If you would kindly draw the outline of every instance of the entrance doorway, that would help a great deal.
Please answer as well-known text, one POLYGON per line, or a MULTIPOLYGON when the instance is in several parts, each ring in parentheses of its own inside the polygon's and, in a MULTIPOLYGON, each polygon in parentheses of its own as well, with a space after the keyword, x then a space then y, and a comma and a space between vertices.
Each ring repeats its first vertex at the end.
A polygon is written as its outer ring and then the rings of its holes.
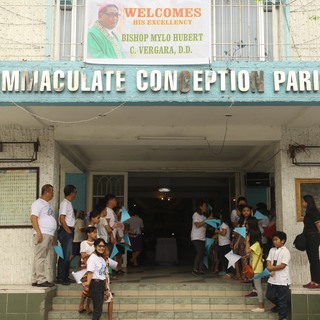
POLYGON ((175 264, 181 266, 190 266, 193 262, 194 250, 190 240, 190 234, 192 223, 192 217, 196 201, 200 199, 206 199, 212 207, 214 212, 218 212, 223 207, 231 207, 231 201, 234 194, 234 174, 227 174, 178 173, 170 174, 148 173, 128 173, 128 204, 129 210, 136 211, 144 222, 144 250, 140 257, 141 264, 150 265, 175 264), (162 250, 167 250, 164 260, 162 250), (160 189, 167 188, 166 192, 160 189))

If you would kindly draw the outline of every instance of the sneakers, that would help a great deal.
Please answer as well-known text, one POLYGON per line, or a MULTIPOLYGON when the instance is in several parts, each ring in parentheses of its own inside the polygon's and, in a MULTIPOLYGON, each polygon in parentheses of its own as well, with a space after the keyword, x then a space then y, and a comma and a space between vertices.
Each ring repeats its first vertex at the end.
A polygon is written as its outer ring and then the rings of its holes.
POLYGON ((226 274, 226 272, 222 271, 221 270, 218 274, 218 276, 225 276, 226 274))
POLYGON ((192 273, 193 276, 198 276, 199 274, 200 273, 196 270, 193 270, 192 273))
POLYGON ((47 281, 36 285, 38 287, 52 287, 56 285, 47 281))
POLYGON ((257 297, 258 295, 256 291, 254 290, 252 290, 249 294, 245 295, 246 298, 257 297))
POLYGON ((302 286, 305 288, 309 288, 307 287, 310 286, 311 282, 308 283, 302 286))
POLYGON ((255 308, 250 311, 257 313, 261 313, 265 312, 265 309, 263 308, 255 308))
POLYGON ((34 288, 35 287, 37 286, 37 282, 35 282, 31 284, 34 288))

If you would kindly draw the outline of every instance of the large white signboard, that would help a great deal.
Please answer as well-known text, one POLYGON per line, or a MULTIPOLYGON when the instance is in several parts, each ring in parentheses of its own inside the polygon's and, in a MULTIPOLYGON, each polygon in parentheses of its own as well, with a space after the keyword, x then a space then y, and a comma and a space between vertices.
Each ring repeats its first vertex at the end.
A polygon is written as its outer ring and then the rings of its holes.
POLYGON ((100 64, 205 64, 210 62, 211 52, 211 1, 204 0, 118 0, 105 2, 104 0, 92 0, 86 2, 85 41, 85 49, 84 56, 86 62, 100 64))

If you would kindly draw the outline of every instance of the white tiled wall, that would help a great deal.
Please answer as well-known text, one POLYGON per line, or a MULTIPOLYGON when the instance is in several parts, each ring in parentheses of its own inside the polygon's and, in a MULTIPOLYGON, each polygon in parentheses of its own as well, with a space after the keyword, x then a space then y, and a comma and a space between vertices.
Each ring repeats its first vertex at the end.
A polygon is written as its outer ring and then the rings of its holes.
MULTIPOLYGON (((53 209, 57 215, 59 187, 59 148, 57 144, 54 140, 54 134, 53 129, 22 129, 19 127, 0 127, 0 141, 35 141, 39 138, 40 146, 38 154, 38 160, 31 163, 1 163, 0 167, 39 167, 40 184, 40 190, 42 185, 49 183, 55 187, 56 193, 52 203, 53 209)), ((31 274, 33 257, 32 236, 32 228, 0 228, 0 254, 1 252, 0 265, 1 274, 0 281, 1 284, 26 284, 31 283, 31 274)), ((53 280, 53 276, 55 272, 55 257, 52 251, 47 261, 46 266, 47 272, 50 280, 53 280)), ((16 145, 11 146, 7 145, 3 153, 12 154, 23 157, 25 156, 25 149, 16 145), (15 150, 10 150, 10 148, 15 148, 15 150)))
MULTIPOLYGON (((287 233, 288 238, 287 242, 287 246, 291 252, 292 261, 291 262, 291 270, 292 280, 294 284, 298 284, 310 282, 310 277, 308 260, 305 252, 301 252, 293 248, 293 241, 296 235, 302 232, 303 226, 303 222, 297 222, 296 215, 295 178, 320 178, 320 166, 310 166, 304 167, 293 165, 290 158, 287 154, 287 149, 290 144, 319 145, 320 137, 320 127, 312 128, 282 128, 282 138, 275 150, 276 155, 275 160, 275 180, 276 192, 277 228, 287 233)), ((309 161, 314 157, 311 151, 311 154, 303 153, 299 154, 299 160, 309 161)), ((316 161, 320 161, 319 157, 316 161)))

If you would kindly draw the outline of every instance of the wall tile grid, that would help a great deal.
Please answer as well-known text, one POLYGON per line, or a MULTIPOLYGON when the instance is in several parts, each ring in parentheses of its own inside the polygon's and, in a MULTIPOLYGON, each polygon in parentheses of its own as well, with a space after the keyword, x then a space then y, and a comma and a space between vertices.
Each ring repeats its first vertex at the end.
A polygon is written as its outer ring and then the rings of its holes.
MULTIPOLYGON (((310 281, 309 265, 306 254, 293 248, 293 241, 296 235, 302 231, 303 227, 303 222, 297 222, 296 213, 295 178, 320 178, 320 167, 304 167, 293 165, 287 153, 288 144, 318 145, 320 140, 320 127, 314 127, 312 128, 282 128, 282 138, 274 153, 278 153, 275 158, 275 177, 276 199, 277 221, 278 229, 286 232, 288 237, 286 245, 291 253, 291 275, 293 284, 302 284, 310 281)), ((302 160, 311 161, 310 157, 306 154, 298 155, 302 160)))
MULTIPOLYGON (((2 228, 0 234, 0 248, 2 255, 0 262, 0 267, 1 273, 0 284, 27 284, 31 283, 31 274, 33 258, 32 235, 31 223, 29 228, 2 228)), ((39 185, 40 189, 43 184, 49 183, 54 185, 58 191, 59 183, 59 149, 57 144, 54 140, 54 133, 52 129, 23 129, 19 127, 0 127, 0 141, 36 141, 38 138, 40 142, 40 148, 38 154, 38 160, 30 163, 1 163, 0 167, 39 167, 39 171, 40 181, 39 185)), ((52 251, 47 260, 47 269, 49 279, 53 280, 55 255, 52 251)), ((52 201, 52 205, 55 213, 57 214, 58 202, 58 193, 57 191, 52 201)), ((14 155, 24 157, 25 155, 24 149, 15 148, 14 155)), ((14 146, 6 145, 5 153, 10 154, 14 146)), ((20 196, 17 194, 17 198, 20 196)))

